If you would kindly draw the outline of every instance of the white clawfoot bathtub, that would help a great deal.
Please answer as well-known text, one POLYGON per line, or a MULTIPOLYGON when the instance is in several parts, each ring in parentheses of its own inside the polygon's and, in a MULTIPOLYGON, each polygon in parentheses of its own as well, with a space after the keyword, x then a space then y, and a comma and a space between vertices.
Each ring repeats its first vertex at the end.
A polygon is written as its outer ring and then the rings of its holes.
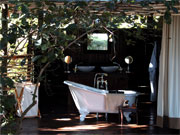
POLYGON ((92 113, 118 113, 118 106, 123 106, 126 96, 125 94, 118 94, 110 93, 106 90, 99 89, 91 87, 81 84, 70 81, 63 81, 65 82, 63 83, 68 85, 72 96, 76 106, 80 114, 80 121, 84 121, 85 118, 87 114, 92 113))

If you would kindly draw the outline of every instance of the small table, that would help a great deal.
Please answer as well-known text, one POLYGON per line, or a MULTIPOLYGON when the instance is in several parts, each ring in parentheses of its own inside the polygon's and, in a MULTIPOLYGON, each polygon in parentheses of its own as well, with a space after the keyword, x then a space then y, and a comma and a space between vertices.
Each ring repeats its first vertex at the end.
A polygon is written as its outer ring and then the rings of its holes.
POLYGON ((129 106, 127 107, 120 106, 118 107, 119 115, 119 121, 121 121, 121 125, 123 125, 123 112, 135 112, 136 114, 136 122, 138 125, 138 112, 137 107, 134 106, 130 107, 129 106))

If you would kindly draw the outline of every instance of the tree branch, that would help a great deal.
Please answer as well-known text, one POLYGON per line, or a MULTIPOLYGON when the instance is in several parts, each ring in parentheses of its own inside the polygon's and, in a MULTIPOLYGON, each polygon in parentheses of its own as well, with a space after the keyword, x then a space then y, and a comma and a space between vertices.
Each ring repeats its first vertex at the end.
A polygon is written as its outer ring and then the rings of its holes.
POLYGON ((37 90, 39 86, 40 79, 43 73, 48 66, 51 62, 47 62, 49 63, 45 63, 47 64, 41 69, 39 74, 37 80, 35 88, 33 95, 32 102, 25 110, 22 114, 21 117, 18 122, 18 128, 16 132, 16 134, 19 134, 20 132, 20 130, 22 126, 22 121, 24 118, 24 117, 29 110, 37 103, 36 98, 37 98, 36 95, 37 90))
POLYGON ((97 30, 97 28, 93 28, 95 29, 92 29, 88 31, 85 33, 84 33, 77 38, 69 44, 66 46, 64 50, 65 50, 75 43, 80 39, 87 34, 96 30, 97 30))

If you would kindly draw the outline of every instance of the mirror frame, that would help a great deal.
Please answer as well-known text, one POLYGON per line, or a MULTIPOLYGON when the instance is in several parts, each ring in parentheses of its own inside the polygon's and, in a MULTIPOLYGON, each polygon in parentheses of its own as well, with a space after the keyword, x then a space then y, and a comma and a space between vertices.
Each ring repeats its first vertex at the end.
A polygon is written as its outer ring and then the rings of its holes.
POLYGON ((124 60, 125 60, 125 63, 129 65, 133 63, 133 61, 134 61, 132 56, 128 55, 130 56, 126 56, 124 60), (133 60, 129 63, 126 62, 126 59, 130 59, 129 58, 133 60))
POLYGON ((86 40, 85 44, 83 45, 83 49, 84 53, 105 53, 103 54, 108 53, 112 52, 111 51, 111 47, 113 42, 109 42, 109 34, 106 30, 106 32, 102 31, 95 31, 91 33, 88 34, 98 33, 102 33, 103 34, 104 33, 108 35, 107 48, 107 50, 89 50, 87 49, 88 45, 88 35, 87 33, 84 37, 86 40))

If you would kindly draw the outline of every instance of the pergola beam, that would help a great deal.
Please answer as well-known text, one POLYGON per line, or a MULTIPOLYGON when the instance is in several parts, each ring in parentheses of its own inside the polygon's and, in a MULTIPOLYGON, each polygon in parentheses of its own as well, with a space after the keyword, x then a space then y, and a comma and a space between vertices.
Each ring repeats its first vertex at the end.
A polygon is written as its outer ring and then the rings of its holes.
MULTIPOLYGON (((109 12, 116 15, 122 12, 126 14, 127 15, 138 15, 136 14, 143 15, 157 15, 161 16, 164 15, 165 12, 167 7, 162 3, 151 3, 146 7, 141 6, 141 4, 137 2, 132 4, 128 3, 117 2, 114 7, 113 10, 111 10, 108 8, 107 7, 107 3, 110 3, 107 1, 90 1, 88 2, 87 2, 90 12, 95 13, 99 15, 103 14, 105 12, 109 12)), ((172 15, 180 15, 180 4, 173 6, 178 9, 179 12, 177 13, 173 13, 175 12, 171 11, 172 15)), ((57 5, 64 5, 64 2, 60 1, 55 1, 49 0, 50 1, 49 2, 54 2, 57 5)), ((8 0, 1 0, 0 3, 8 3, 8 0)), ((36 6, 34 5, 36 4, 32 4, 32 7, 36 6)), ((31 1, 27 1, 25 2, 29 2, 31 1)), ((45 1, 47 1, 48 3, 48 1, 48 0, 45 1)))

